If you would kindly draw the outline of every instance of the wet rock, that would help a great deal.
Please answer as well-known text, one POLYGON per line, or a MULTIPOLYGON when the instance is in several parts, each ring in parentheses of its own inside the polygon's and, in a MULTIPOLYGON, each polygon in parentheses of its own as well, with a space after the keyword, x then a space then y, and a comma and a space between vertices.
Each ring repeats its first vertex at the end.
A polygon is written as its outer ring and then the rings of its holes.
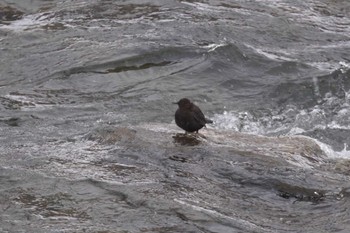
POLYGON ((3 120, 0 120, 0 122, 4 122, 6 124, 10 126, 17 127, 15 126, 19 126, 19 123, 21 120, 22 119, 15 117, 7 119, 3 120))
POLYGON ((135 139, 136 131, 134 130, 122 127, 117 127, 119 128, 108 128, 98 129, 94 132, 88 133, 85 137, 85 139, 93 141, 96 141, 102 144, 113 144, 117 143, 130 142, 134 140, 135 139))
POLYGON ((185 134, 179 133, 175 125, 171 128, 169 125, 159 124, 146 124, 136 126, 111 128, 100 129, 87 135, 86 138, 104 144, 116 144, 122 146, 137 148, 141 148, 150 152, 154 151, 169 150, 176 155, 185 147, 201 148, 204 153, 218 153, 227 154, 227 148, 232 153, 254 158, 264 158, 268 161, 268 158, 282 158, 289 163, 300 166, 308 167, 323 161, 326 156, 324 152, 314 140, 304 136, 282 137, 268 137, 237 132, 209 129, 203 130, 203 134, 185 134))
POLYGON ((201 141, 200 140, 199 136, 187 134, 177 134, 173 136, 174 142, 180 145, 184 145, 191 146, 199 145, 201 141))
POLYGON ((279 196, 283 198, 288 199, 294 198, 298 201, 302 201, 311 202, 316 204, 324 200, 326 191, 313 189, 304 187, 302 187, 291 185, 284 183, 279 183, 276 187, 279 196))
POLYGON ((24 13, 20 11, 17 9, 13 8, 9 6, 1 6, 0 4, 0 24, 5 24, 6 22, 13 21, 21 19, 24 13))

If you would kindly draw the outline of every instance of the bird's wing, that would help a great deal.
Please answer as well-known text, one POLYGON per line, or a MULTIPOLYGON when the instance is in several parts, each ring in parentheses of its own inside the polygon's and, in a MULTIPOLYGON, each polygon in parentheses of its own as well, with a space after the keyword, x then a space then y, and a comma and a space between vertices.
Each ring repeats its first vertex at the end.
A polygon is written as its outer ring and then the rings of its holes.
POLYGON ((200 124, 204 126, 206 124, 206 120, 204 115, 200 109, 196 106, 193 106, 194 117, 196 121, 200 124))

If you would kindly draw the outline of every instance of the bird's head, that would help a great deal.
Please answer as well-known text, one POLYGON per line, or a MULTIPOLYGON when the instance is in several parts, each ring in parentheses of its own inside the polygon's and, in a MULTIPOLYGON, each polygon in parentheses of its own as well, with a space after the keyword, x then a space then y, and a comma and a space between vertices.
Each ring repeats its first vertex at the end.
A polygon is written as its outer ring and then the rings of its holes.
POLYGON ((174 104, 178 104, 179 108, 189 108, 191 105, 192 104, 190 100, 186 98, 184 98, 180 99, 177 103, 176 101, 174 104))

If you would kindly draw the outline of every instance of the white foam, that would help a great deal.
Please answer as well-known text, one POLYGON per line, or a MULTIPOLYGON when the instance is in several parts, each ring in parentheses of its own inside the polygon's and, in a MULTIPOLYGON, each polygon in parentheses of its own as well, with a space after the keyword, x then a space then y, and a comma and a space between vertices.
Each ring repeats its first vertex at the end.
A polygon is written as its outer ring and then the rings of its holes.
POLYGON ((33 101, 27 97, 23 95, 8 94, 4 96, 4 98, 12 100, 19 102, 21 102, 27 104, 33 104, 33 101))
MULTIPOLYGON (((23 95, 8 94, 3 97, 9 100, 12 100, 18 103, 19 103, 19 105, 20 109, 24 111, 29 110, 33 110, 31 109, 37 108, 44 107, 44 105, 39 105, 35 104, 34 100, 28 97, 23 95)), ((53 105, 48 105, 51 106, 53 105)))
MULTIPOLYGON (((350 113, 349 108, 345 108, 341 109, 333 116, 333 120, 329 122, 325 115, 324 110, 317 106, 314 109, 306 110, 293 111, 294 117, 293 116, 288 120, 284 122, 283 121, 279 122, 279 118, 289 117, 284 113, 280 113, 284 116, 278 115, 274 117, 268 117, 265 119, 256 119, 245 112, 243 115, 248 116, 244 118, 239 117, 240 114, 232 111, 226 111, 222 114, 215 115, 213 119, 215 122, 214 128, 237 131, 254 134, 268 135, 294 136, 318 129, 323 130, 333 129, 334 130, 350 130, 349 121, 349 117, 350 113), (275 117, 277 121, 273 121, 275 117)), ((322 151, 324 151, 327 157, 331 159, 336 159, 340 158, 345 159, 350 159, 350 147, 345 143, 342 151, 335 151, 331 146, 314 139, 313 139, 320 147, 322 151)), ((292 160, 287 157, 287 161, 298 166, 310 167, 309 161, 303 157, 293 156, 292 160)))
MULTIPOLYGON (((264 230, 264 232, 269 232, 271 231, 267 231, 259 226, 253 223, 243 219, 237 218, 239 217, 225 215, 218 212, 217 211, 206 208, 196 205, 191 204, 184 199, 174 199, 174 201, 182 205, 184 205, 192 208, 197 211, 206 213, 213 216, 220 218, 222 218, 236 222, 236 223, 245 226, 243 227, 247 227, 251 230, 258 231, 264 230)), ((199 203, 198 201, 190 200, 189 199, 190 202, 195 203, 199 203)))
POLYGON ((342 151, 336 151, 332 149, 332 147, 315 139, 313 139, 319 146, 320 147, 322 151, 324 151, 328 158, 339 159, 339 158, 346 159, 350 159, 350 151, 347 144, 345 143, 344 142, 344 147, 342 151))
POLYGON ((215 124, 214 126, 215 128, 232 130, 237 131, 239 131, 239 123, 240 121, 238 117, 235 112, 229 111, 224 111, 223 114, 215 114, 213 118, 214 124, 215 124))
POLYGON ((287 56, 293 53, 290 51, 274 48, 268 48, 266 47, 262 48, 258 48, 248 44, 245 44, 245 46, 252 49, 257 53, 262 55, 272 60, 279 61, 295 61, 297 60, 289 57, 287 56))
POLYGON ((212 44, 204 46, 204 48, 208 49, 208 53, 209 52, 215 51, 217 48, 222 47, 227 45, 223 43, 221 44, 212 44))
POLYGON ((343 61, 340 61, 339 63, 341 72, 344 73, 346 73, 350 68, 350 64, 343 61))
POLYGON ((195 2, 193 3, 191 2, 181 1, 181 3, 194 7, 199 10, 203 11, 218 12, 222 12, 223 10, 227 10, 227 8, 220 6, 215 6, 199 2, 195 2))
POLYGON ((22 18, 18 20, 11 22, 11 24, 5 25, 0 25, 0 29, 4 29, 16 31, 22 31, 30 29, 38 28, 48 24, 49 23, 53 22, 53 18, 49 19, 50 15, 51 14, 43 13, 37 13, 39 14, 26 15, 22 18))

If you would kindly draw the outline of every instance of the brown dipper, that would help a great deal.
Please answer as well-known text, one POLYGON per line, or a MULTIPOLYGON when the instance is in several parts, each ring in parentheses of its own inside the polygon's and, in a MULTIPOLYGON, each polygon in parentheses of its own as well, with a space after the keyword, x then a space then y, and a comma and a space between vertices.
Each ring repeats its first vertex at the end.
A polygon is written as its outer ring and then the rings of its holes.
POLYGON ((205 118, 204 114, 202 112, 199 107, 192 103, 189 99, 185 98, 182 98, 181 100, 173 104, 178 104, 179 108, 177 110, 175 114, 175 121, 178 126, 183 129, 187 132, 194 132, 198 133, 198 130, 205 126, 206 123, 213 123, 213 121, 209 119, 205 118))

